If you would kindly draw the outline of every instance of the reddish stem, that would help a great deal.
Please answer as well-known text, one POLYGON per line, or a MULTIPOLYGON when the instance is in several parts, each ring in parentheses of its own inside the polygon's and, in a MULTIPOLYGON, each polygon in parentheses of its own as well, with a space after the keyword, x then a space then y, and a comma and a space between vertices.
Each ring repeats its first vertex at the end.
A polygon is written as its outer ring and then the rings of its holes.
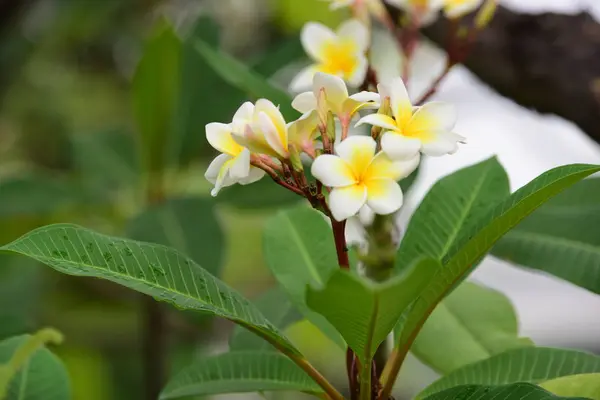
POLYGON ((416 105, 420 106, 432 96, 436 93, 441 82, 447 76, 453 65, 449 59, 443 72, 436 78, 426 93, 424 93, 421 97, 416 103, 416 105))
POLYGON ((335 221, 332 217, 332 224, 335 244, 338 261, 338 263, 342 269, 349 269, 349 262, 346 243, 345 234, 345 227, 346 221, 335 221))

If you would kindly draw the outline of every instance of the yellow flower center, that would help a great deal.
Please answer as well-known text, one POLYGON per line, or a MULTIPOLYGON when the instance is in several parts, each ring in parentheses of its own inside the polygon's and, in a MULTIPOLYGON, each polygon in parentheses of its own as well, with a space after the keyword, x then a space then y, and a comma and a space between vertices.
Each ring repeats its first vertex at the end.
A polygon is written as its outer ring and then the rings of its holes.
POLYGON ((334 75, 343 74, 344 78, 351 75, 355 69, 357 64, 357 59, 356 55, 357 47, 352 41, 346 40, 344 41, 332 41, 326 44, 325 45, 323 50, 324 62, 321 64, 319 69, 323 72, 334 75))

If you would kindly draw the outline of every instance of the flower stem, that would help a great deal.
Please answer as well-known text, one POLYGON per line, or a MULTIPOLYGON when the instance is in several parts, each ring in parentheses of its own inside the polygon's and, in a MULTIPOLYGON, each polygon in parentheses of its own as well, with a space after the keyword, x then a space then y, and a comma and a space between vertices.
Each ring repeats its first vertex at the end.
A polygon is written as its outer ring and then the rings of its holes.
POLYGON ((372 362, 367 362, 361 367, 360 386, 360 400, 371 400, 372 390, 372 384, 371 380, 372 376, 372 362))
POLYGON ((332 225, 336 250, 338 261, 339 266, 343 269, 349 269, 349 262, 346 242, 345 235, 345 229, 346 221, 335 221, 335 219, 331 218, 332 225))

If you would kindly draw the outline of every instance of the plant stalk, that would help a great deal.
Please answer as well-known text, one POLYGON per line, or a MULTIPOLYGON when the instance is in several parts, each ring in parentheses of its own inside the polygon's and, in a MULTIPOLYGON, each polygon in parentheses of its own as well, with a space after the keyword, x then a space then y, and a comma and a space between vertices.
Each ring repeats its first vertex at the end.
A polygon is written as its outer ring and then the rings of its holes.
POLYGON ((361 366, 360 387, 360 400, 371 400, 372 390, 372 362, 367 362, 361 366))

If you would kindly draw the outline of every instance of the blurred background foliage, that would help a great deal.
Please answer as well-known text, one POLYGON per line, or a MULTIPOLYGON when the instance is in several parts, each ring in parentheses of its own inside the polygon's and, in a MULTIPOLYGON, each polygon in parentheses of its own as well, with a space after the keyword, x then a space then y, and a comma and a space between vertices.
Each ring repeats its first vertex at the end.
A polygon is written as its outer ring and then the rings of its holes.
MULTIPOLYGON (((303 58, 298 29, 309 19, 335 25, 345 15, 328 11, 327 3, 317 0, 298 1, 220 0, 105 0, 101 1, 23 0, 4 7, 0 21, 0 243, 6 243, 35 227, 54 222, 73 222, 107 233, 170 245, 179 249, 252 299, 271 289, 274 281, 263 264, 260 232, 265 218, 276 205, 295 203, 296 199, 265 180, 246 188, 229 188, 216 199, 209 197, 210 185, 202 176, 214 153, 204 138, 204 124, 213 121, 227 122, 247 94, 223 82, 198 52, 196 40, 221 48, 248 63, 257 74, 285 83, 293 73, 280 68, 303 58)), ((104 281, 60 275, 25 258, 0 255, 0 339, 51 325, 64 333, 66 341, 54 350, 71 374, 73 398, 91 400, 143 398, 143 349, 146 307, 133 292, 104 281)), ((171 373, 199 354, 214 351, 225 345, 232 324, 163 307, 171 373)), ((300 322, 288 332, 325 370, 336 371, 341 365, 323 364, 332 356, 323 349, 328 345, 312 327, 300 322)))

